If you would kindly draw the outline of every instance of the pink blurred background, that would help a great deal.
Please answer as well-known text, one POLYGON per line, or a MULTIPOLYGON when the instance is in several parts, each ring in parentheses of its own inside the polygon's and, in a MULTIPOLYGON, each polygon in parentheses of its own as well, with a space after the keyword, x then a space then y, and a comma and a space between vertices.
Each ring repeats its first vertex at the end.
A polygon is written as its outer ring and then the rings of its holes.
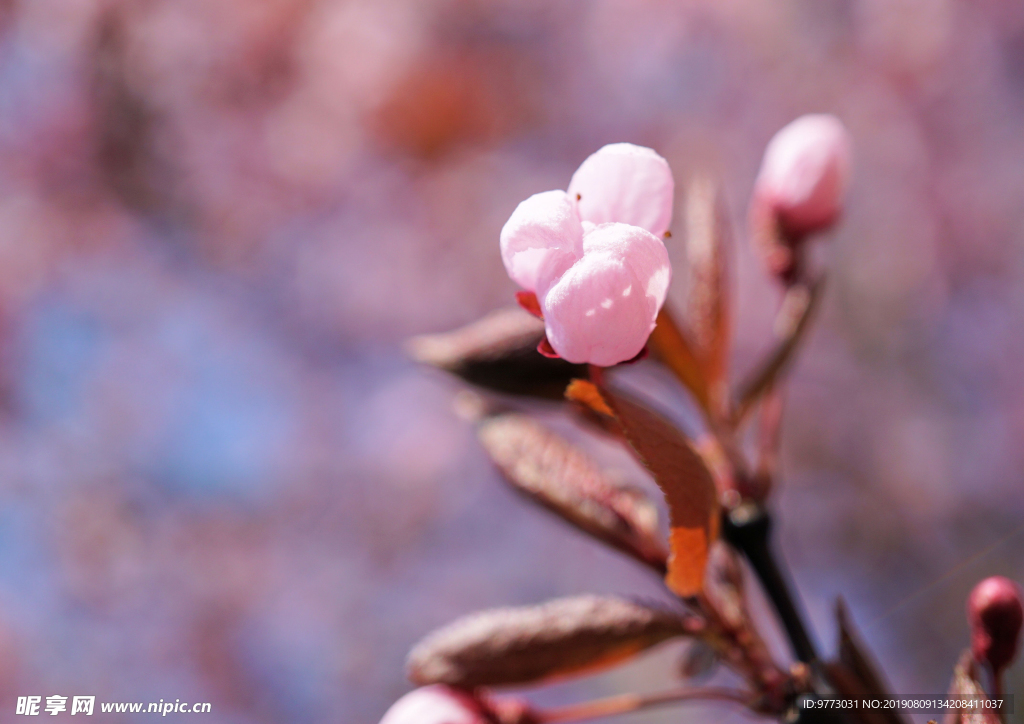
MULTIPOLYGON (((778 497, 781 542, 822 645, 832 646, 831 603, 841 593, 900 694, 940 695, 967 634, 962 605, 973 582, 994 572, 1024 580, 1024 376, 1024 4, 1009 0, 600 1, 587 3, 378 0, 8 0, 0 5, 0 711, 12 712, 16 695, 93 694, 105 701, 211 701, 203 722, 373 722, 405 690, 404 653, 427 630, 474 609, 589 591, 659 595, 656 581, 508 493, 451 405, 459 383, 407 361, 400 345, 409 334, 450 329, 512 300, 498 253, 497 233, 519 199, 564 186, 580 161, 606 142, 627 141, 654 147, 672 163, 680 190, 699 171, 720 177, 740 229, 764 143, 801 112, 832 112, 844 119, 856 142, 856 168, 848 215, 827 249, 831 274, 822 314, 793 376, 784 437, 785 484, 778 497)), ((740 233, 737 250, 738 334, 734 367, 746 371, 767 344, 776 294, 740 233)), ((559 702, 669 683, 678 649, 671 646, 622 670, 535 694, 539 702, 559 702)), ((694 707, 621 719, 636 722, 707 721, 710 710, 694 707)), ((680 397, 646 363, 630 374, 660 394, 680 397)), ((625 455, 604 449, 603 458, 638 477, 625 455)), ((1024 694, 1024 669, 1017 664, 1007 690, 1024 694)))

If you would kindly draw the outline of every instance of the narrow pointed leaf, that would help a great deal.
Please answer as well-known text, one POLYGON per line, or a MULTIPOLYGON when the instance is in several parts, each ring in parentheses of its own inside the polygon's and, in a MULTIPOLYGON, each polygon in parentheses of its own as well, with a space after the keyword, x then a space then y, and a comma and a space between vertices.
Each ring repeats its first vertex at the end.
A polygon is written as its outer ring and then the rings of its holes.
POLYGON ((526 415, 511 413, 489 418, 481 423, 478 434, 485 449, 513 488, 594 537, 632 556, 663 574, 666 568, 667 551, 659 533, 657 507, 641 491, 615 485, 587 454, 526 415))
POLYGON ((648 340, 647 344, 653 356, 670 370, 690 392, 704 411, 709 414, 710 409, 708 385, 702 365, 693 345, 676 321, 666 304, 658 314, 655 328, 648 340))
MULTIPOLYGON (((868 652, 859 635, 854 628, 843 599, 838 599, 836 606, 836 614, 838 633, 837 660, 827 666, 829 677, 844 698, 871 699, 885 700, 894 698, 887 682, 868 652)), ((859 718, 867 724, 905 724, 906 720, 901 711, 893 709, 878 709, 861 712, 859 718)))
POLYGON ((609 409, 640 460, 652 474, 665 496, 670 515, 670 553, 666 583, 678 596, 696 596, 702 589, 705 569, 711 545, 718 535, 719 514, 716 490, 712 475, 701 457, 682 433, 673 425, 658 414, 618 393, 584 380, 574 380, 565 393, 569 398, 588 405, 596 412, 609 409))
POLYGON ((731 231, 718 189, 710 179, 699 177, 691 183, 687 199, 687 274, 685 320, 701 362, 713 409, 719 414, 724 413, 723 407, 727 400, 727 373, 731 325, 728 290, 729 247, 731 243, 731 231))
POLYGON ((773 486, 778 470, 782 428, 783 396, 780 388, 772 387, 764 393, 760 405, 756 444, 757 444, 757 458, 753 474, 749 479, 745 497, 760 502, 765 502, 773 486))
POLYGON ((583 373, 586 365, 574 365, 563 360, 546 358, 537 351, 538 343, 544 338, 544 323, 522 309, 510 308, 497 311, 464 327, 447 333, 417 336, 408 341, 407 350, 413 359, 448 371, 475 385, 498 392, 561 400, 565 387, 572 378, 583 373))
POLYGON ((615 597, 580 596, 554 600, 541 605, 490 610, 466 616, 429 635, 411 651, 407 664, 410 680, 419 685, 440 683, 467 688, 520 684, 593 671, 616 663, 670 638, 702 633, 704 623, 697 617, 615 597))
POLYGON ((890 688, 855 630, 844 601, 840 598, 837 602, 836 609, 836 616, 839 636, 838 647, 838 659, 848 667, 865 685, 872 697, 881 698, 893 698, 890 688))

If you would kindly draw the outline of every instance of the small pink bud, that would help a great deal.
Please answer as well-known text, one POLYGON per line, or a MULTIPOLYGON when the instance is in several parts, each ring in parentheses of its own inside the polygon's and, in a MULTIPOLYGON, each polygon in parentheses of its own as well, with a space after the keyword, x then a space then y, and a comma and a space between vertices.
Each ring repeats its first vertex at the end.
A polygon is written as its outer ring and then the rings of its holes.
POLYGON ((823 230, 833 224, 842 210, 842 203, 850 172, 851 156, 849 135, 842 123, 833 115, 813 114, 798 118, 776 133, 767 146, 755 189, 754 203, 766 205, 772 212, 785 233, 798 238, 809 233, 823 230))
POLYGON ((642 351, 655 324, 657 315, 666 298, 671 272, 667 251, 662 241, 641 227, 612 223, 598 226, 583 238, 584 255, 555 282, 541 300, 549 345, 563 358, 570 362, 608 366, 632 359, 642 351))
POLYGON ((974 658, 979 662, 989 664, 997 676, 1014 658, 1018 649, 1021 629, 1024 618, 1020 590, 1014 582, 1002 576, 994 576, 983 580, 975 586, 968 599, 967 614, 971 630, 971 647, 974 658))
POLYGON ((490 720, 481 703, 465 692, 443 685, 432 685, 413 690, 402 697, 390 707, 379 724, 490 724, 490 720))

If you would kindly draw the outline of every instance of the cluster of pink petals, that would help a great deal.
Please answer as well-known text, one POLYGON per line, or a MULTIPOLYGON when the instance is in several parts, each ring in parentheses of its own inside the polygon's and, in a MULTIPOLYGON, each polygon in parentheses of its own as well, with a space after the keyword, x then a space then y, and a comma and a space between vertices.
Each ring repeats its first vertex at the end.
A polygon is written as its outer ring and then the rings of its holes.
POLYGON ((674 182, 667 162, 653 150, 625 143, 607 145, 586 159, 572 177, 567 191, 550 191, 537 194, 520 203, 500 233, 501 256, 511 279, 536 296, 545 322, 548 343, 558 355, 570 362, 609 366, 634 358, 643 350, 667 294, 672 271, 662 239, 671 223, 674 182))
POLYGON ((775 134, 767 146, 755 189, 755 203, 766 204, 787 233, 799 236, 821 230, 831 225, 841 212, 843 198, 850 174, 851 143, 847 130, 836 117, 825 114, 810 114, 796 119, 775 134))
POLYGON ((491 721, 479 702, 464 692, 442 685, 431 685, 411 691, 393 704, 384 715, 380 724, 487 724, 491 721))

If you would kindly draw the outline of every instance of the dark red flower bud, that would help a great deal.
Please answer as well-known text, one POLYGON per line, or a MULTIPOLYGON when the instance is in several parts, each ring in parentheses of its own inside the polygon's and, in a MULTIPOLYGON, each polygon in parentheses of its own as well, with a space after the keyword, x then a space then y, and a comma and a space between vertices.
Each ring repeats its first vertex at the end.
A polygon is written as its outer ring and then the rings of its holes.
POLYGON ((997 676, 1014 658, 1017 652, 1024 615, 1020 590, 1016 583, 1002 576, 992 576, 978 583, 968 597, 967 614, 971 630, 971 649, 976 662, 989 664, 997 676))

